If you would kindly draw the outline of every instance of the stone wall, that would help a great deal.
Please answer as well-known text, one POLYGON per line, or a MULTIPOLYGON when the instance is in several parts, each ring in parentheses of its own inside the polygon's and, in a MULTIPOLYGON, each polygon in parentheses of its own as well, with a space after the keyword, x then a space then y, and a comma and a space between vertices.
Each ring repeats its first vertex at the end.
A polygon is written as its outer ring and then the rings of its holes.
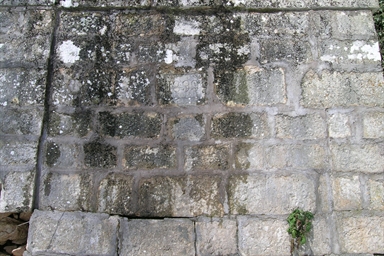
POLYGON ((314 255, 335 254, 340 255, 384 253, 384 83, 377 40, 371 12, 379 6, 376 0, 288 0, 146 1, 66 0, 58 2, 39 0, 0 0, 0 150, 1 212, 33 211, 26 255, 289 255, 290 245, 285 218, 296 207, 316 213, 310 247, 314 255))

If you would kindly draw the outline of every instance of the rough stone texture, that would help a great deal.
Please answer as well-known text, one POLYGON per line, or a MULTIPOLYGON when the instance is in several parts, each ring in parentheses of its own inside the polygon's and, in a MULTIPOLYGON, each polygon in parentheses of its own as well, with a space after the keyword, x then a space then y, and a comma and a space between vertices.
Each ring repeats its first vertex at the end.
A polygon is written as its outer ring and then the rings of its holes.
POLYGON ((243 217, 238 217, 238 222, 239 250, 242 255, 289 255, 290 245, 288 233, 286 232, 287 226, 288 228, 286 221, 275 219, 262 219, 250 217, 245 217, 241 216, 243 217))
POLYGON ((42 109, 38 108, 36 109, 32 109, 22 110, 18 108, 0 109, 0 134, 25 135, 34 135, 38 136, 41 132, 42 121, 43 117, 43 113, 42 109))
POLYGON ((174 147, 167 145, 162 145, 157 147, 141 146, 130 146, 125 148, 124 155, 123 166, 128 169, 174 169, 176 166, 176 151, 174 147))
POLYGON ((260 145, 252 143, 241 143, 236 146, 235 159, 235 165, 236 169, 248 170, 257 169, 262 169, 264 168, 265 156, 263 147, 260 145))
POLYGON ((29 236, 27 247, 28 252, 34 255, 60 255, 64 254, 71 255, 116 255, 117 247, 117 238, 119 219, 113 216, 109 216, 105 214, 98 214, 75 212, 64 212, 54 211, 52 212, 35 210, 30 221, 29 236))
POLYGON ((332 246, 331 228, 329 224, 329 219, 319 215, 315 215, 315 217, 313 221, 313 236, 308 238, 310 239, 309 240, 310 246, 314 255, 321 255, 330 254, 332 250, 331 246, 332 246))
POLYGON ((196 245, 197 255, 232 255, 236 254, 237 250, 237 239, 236 235, 237 231, 237 227, 236 220, 232 219, 213 219, 199 218, 195 225, 196 225, 196 245))
POLYGON ((28 140, 27 138, 23 139, 16 139, 10 140, 10 137, 2 139, 0 136, 0 160, 1 166, 28 166, 33 167, 36 162, 37 154, 37 140, 31 139, 28 140))
POLYGON ((228 159, 229 157, 229 147, 226 145, 209 145, 207 146, 197 146, 186 148, 185 152, 186 158, 185 162, 184 167, 186 171, 197 170, 227 170, 229 167, 228 159))
POLYGON ((333 177, 332 184, 333 189, 334 205, 335 210, 341 211, 344 210, 358 210, 362 208, 362 200, 359 176, 354 175, 349 177, 333 177))
POLYGON ((379 173, 383 172, 384 160, 382 156, 382 144, 365 144, 361 145, 355 144, 338 144, 334 143, 330 145, 332 157, 333 167, 335 171, 344 172, 355 171, 369 173, 379 173))
POLYGON ((158 177, 141 179, 139 186, 139 216, 156 216, 189 217, 205 215, 208 216, 222 216, 224 212, 224 207, 220 192, 220 185, 221 181, 219 176, 206 176, 201 175, 197 176, 158 177))
POLYGON ((184 116, 176 118, 169 119, 169 126, 168 126, 170 137, 176 140, 198 141, 202 139, 205 135, 205 131, 204 127, 206 122, 202 115, 198 115, 194 116, 184 116))
POLYGON ((312 175, 294 174, 290 175, 252 175, 230 176, 228 191, 229 197, 229 205, 231 214, 239 214, 243 215, 248 214, 288 214, 294 208, 299 207, 313 212, 316 208, 316 201, 315 184, 312 175))
POLYGON ((380 177, 369 179, 367 184, 369 193, 370 202, 369 209, 382 211, 384 208, 384 183, 382 177, 378 176, 380 177))
POLYGON ((175 219, 153 220, 131 220, 123 219, 120 225, 122 235, 122 239, 119 246, 120 250, 120 255, 195 255, 194 241, 195 239, 193 222, 186 219, 175 219))
POLYGON ((364 132, 363 134, 364 138, 380 138, 384 137, 384 113, 380 113, 378 112, 376 113, 367 113, 363 118, 363 126, 364 132))
POLYGON ((342 254, 343 253, 384 253, 383 243, 384 245, 384 218, 379 216, 363 216, 365 215, 348 216, 338 215, 337 218, 337 225, 339 238, 341 246, 340 250, 342 254))
POLYGON ((333 113, 335 114, 330 114, 328 117, 328 132, 330 137, 335 138, 345 138, 351 136, 352 132, 351 131, 350 118, 348 114, 342 113, 333 113))

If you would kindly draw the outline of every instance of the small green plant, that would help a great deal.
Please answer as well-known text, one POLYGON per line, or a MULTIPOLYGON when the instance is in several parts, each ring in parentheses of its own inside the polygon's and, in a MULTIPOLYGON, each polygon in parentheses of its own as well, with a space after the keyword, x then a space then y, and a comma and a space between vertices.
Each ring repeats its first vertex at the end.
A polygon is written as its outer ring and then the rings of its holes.
POLYGON ((307 235, 310 231, 312 227, 312 220, 314 217, 312 213, 308 211, 304 211, 299 209, 296 209, 288 216, 287 221, 289 225, 288 232, 291 236, 291 256, 296 248, 298 250, 300 246, 305 244, 307 241, 307 235))

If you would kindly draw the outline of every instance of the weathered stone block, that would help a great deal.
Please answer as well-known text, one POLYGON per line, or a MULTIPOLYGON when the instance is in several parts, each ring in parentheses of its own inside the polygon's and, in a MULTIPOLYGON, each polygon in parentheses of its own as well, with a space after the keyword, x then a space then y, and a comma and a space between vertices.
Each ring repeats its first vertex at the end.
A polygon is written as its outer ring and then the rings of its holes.
POLYGON ((63 8, 82 7, 134 7, 147 7, 150 5, 150 1, 146 0, 134 1, 136 0, 115 0, 111 1, 107 0, 95 0, 97 1, 89 0, 60 0, 60 6, 65 7, 63 8))
POLYGON ((279 145, 268 147, 265 154, 266 156, 266 164, 268 168, 286 168, 288 167, 296 169, 322 169, 326 167, 326 155, 324 147, 316 144, 314 145, 279 145))
POLYGON ((261 138, 268 137, 270 133, 267 120, 267 115, 264 113, 254 113, 250 114, 246 113, 226 113, 215 115, 212 119, 211 136, 218 139, 223 138, 261 138))
POLYGON ((32 205, 35 173, 32 171, 24 172, 16 171, 11 171, 4 174, 0 173, 0 212, 27 212, 32 211, 32 205))
POLYGON ((318 212, 327 213, 331 212, 331 204, 334 202, 331 202, 330 198, 332 198, 331 195, 332 192, 330 188, 331 186, 331 180, 328 174, 321 174, 319 178, 318 194, 318 198, 319 202, 318 212))
POLYGON ((288 226, 285 220, 271 219, 259 219, 257 218, 240 216, 238 219, 238 232, 239 250, 242 255, 289 255, 290 247, 289 235, 286 231, 288 226))
POLYGON ((313 58, 312 56, 310 44, 305 41, 283 41, 279 39, 260 39, 260 62, 263 64, 274 62, 286 61, 293 63, 304 63, 308 62, 313 58))
POLYGON ((380 253, 384 252, 383 248, 384 240, 384 218, 381 216, 364 216, 360 215, 354 216, 345 216, 339 215, 337 219, 337 227, 340 244, 341 245, 340 252, 343 253, 380 253))
POLYGON ((128 13, 126 14, 122 13, 117 16, 115 33, 118 35, 129 36, 133 36, 146 37, 156 35, 160 35, 167 31, 167 25, 170 25, 172 21, 170 18, 164 15, 147 13, 148 14, 143 15, 143 13, 128 13))
POLYGON ((54 2, 50 0, 1 0, 0 3, 0 5, 11 6, 24 6, 28 5, 30 6, 34 5, 45 6, 49 6, 54 4, 54 2))
POLYGON ((269 0, 263 1, 241 0, 228 0, 223 2, 229 6, 255 8, 288 8, 286 9, 296 8, 294 9, 300 8, 329 7, 347 7, 351 8, 355 7, 378 8, 377 1, 373 0, 361 0, 363 1, 345 0, 342 1, 338 0, 297 0, 281 1, 269 0))
POLYGON ((29 234, 27 248, 28 252, 34 255, 77 255, 81 256, 88 255, 110 255, 115 256, 117 251, 117 235, 119 222, 119 218, 115 216, 109 216, 105 214, 100 214, 76 212, 43 211, 35 210, 30 221, 29 234))
POLYGON ((158 41, 152 42, 149 40, 145 43, 141 43, 136 50, 137 52, 137 61, 139 64, 154 63, 158 63, 164 61, 165 61, 165 50, 163 43, 158 41))
POLYGON ((355 175, 351 177, 332 177, 332 185, 334 204, 334 209, 338 211, 347 210, 357 210, 362 209, 362 195, 360 185, 359 177, 355 175))
POLYGON ((147 70, 143 69, 134 70, 126 69, 122 69, 117 75, 116 91, 117 105, 151 105, 151 93, 150 78, 152 81, 151 75, 147 70))
POLYGON ((241 143, 236 146, 235 153, 235 165, 236 169, 247 170, 262 170, 264 167, 265 157, 264 150, 263 146, 258 144, 252 143, 241 143))
POLYGON ((175 219, 153 220, 132 220, 122 219, 120 226, 121 238, 119 248, 119 255, 190 255, 195 255, 194 240, 194 225, 192 221, 187 219, 175 219))
POLYGON ((117 162, 117 151, 116 147, 98 142, 90 142, 85 144, 83 148, 85 156, 85 165, 88 167, 111 168, 116 166, 117 162))
POLYGON ((368 113, 364 114, 363 119, 363 137, 366 138, 379 138, 384 137, 384 113, 380 112, 375 112, 371 113, 368 113))
POLYGON ((276 135, 278 138, 295 139, 305 140, 306 139, 321 139, 326 137, 326 125, 325 120, 323 116, 319 114, 309 114, 301 116, 290 116, 281 114, 276 116, 276 135))
POLYGON ((99 112, 99 120, 101 133, 113 137, 118 137, 122 138, 127 137, 150 138, 156 138, 160 135, 162 123, 162 116, 156 113, 151 112, 147 113, 130 113, 112 114, 108 112, 99 112))
POLYGON ((198 175, 196 176, 154 177, 141 180, 139 184, 139 208, 138 215, 143 216, 162 217, 166 216, 179 217, 189 217, 205 215, 212 216, 222 216, 224 212, 223 202, 220 193, 220 188, 221 178, 218 176, 206 176, 198 175))
POLYGON ((14 105, 15 106, 43 105, 44 101, 46 81, 46 71, 44 70, 11 69, 0 69, 0 106, 14 105))
POLYGON ((48 126, 48 134, 51 136, 73 136, 84 137, 90 134, 93 129, 92 121, 94 114, 91 110, 80 110, 82 111, 77 111, 71 114, 58 113, 53 110, 50 114, 48 126))
POLYGON ((332 249, 331 247, 332 243, 331 230, 328 218, 320 215, 315 215, 314 219, 313 220, 313 226, 312 231, 313 229, 312 237, 310 237, 309 241, 312 251, 314 255, 323 255, 330 254, 332 249))
POLYGON ((227 170, 229 167, 228 159, 229 157, 229 149, 228 145, 198 145, 196 146, 189 147, 185 149, 185 162, 184 167, 186 171, 197 170, 227 170))
POLYGON ((0 134, 28 135, 35 135, 39 136, 41 134, 41 130, 43 117, 43 109, 40 108, 30 109, 8 108, 4 108, 0 110, 0 134))
POLYGON ((0 138, 0 165, 5 166, 29 165, 34 167, 36 163, 38 142, 37 140, 27 139, 28 138, 20 139, 7 140, 0 138))
POLYGON ((368 180, 367 184, 369 196, 369 209, 383 211, 384 209, 384 181, 381 176, 380 178, 374 179, 372 178, 368 180))
POLYGON ((374 25, 371 11, 360 11, 325 11, 319 12, 312 16, 318 27, 317 32, 320 37, 327 38, 331 38, 343 40, 363 40, 376 39, 376 33, 374 25))
POLYGON ((168 44, 165 45, 165 52, 164 61, 166 64, 170 64, 174 63, 175 67, 188 67, 195 68, 196 64, 196 48, 198 41, 192 36, 188 37, 182 37, 181 40, 176 43, 168 44))
POLYGON ((287 214, 293 209, 299 207, 314 212, 316 205, 315 178, 302 174, 295 174, 293 175, 255 175, 251 176, 245 175, 234 175, 230 177, 228 190, 229 200, 229 205, 231 214, 287 214))
POLYGON ((345 72, 341 73, 334 71, 323 70, 320 75, 314 72, 311 69, 305 76, 302 82, 302 87, 301 104, 306 107, 313 108, 328 108, 341 106, 345 107, 354 106, 368 106, 372 107, 376 106, 380 107, 384 106, 384 85, 382 73, 351 73, 345 72))
POLYGON ((49 172, 44 175, 42 179, 42 185, 40 189, 40 195, 39 202, 42 209, 47 210, 76 211, 80 210, 91 211, 91 197, 93 186, 92 176, 86 173, 76 174, 62 174, 49 172))
POLYGON ((205 135, 205 126, 206 122, 204 116, 200 114, 195 116, 182 116, 174 118, 170 118, 168 122, 168 131, 171 138, 176 140, 199 141, 203 139, 205 135))
POLYGON ((194 105, 200 105, 205 103, 206 97, 206 78, 205 74, 197 73, 174 74, 172 73, 161 73, 160 76, 157 92, 158 100, 160 104, 171 104, 183 106, 194 105))
POLYGON ((82 166, 79 160, 80 151, 81 151, 80 146, 76 144, 71 144, 52 142, 51 141, 46 143, 45 148, 45 162, 48 167, 78 167, 82 166))
POLYGON ((289 37, 294 38, 299 38, 306 37, 309 29, 309 18, 310 14, 301 12, 280 12, 278 13, 249 13, 241 18, 243 19, 244 25, 245 30, 249 32, 252 36, 256 36, 260 38, 267 37, 280 37, 285 38, 289 37))
POLYGON ((381 59, 380 51, 378 42, 373 40, 369 41, 361 41, 363 40, 351 41, 327 40, 322 42, 320 48, 320 60, 332 63, 334 66, 354 64, 358 64, 366 66, 369 65, 372 67, 378 68, 380 67, 381 59))
POLYGON ((229 106, 238 105, 265 105, 284 104, 286 101, 286 87, 285 83, 284 70, 280 68, 267 69, 254 66, 247 66, 233 73, 226 73, 227 79, 221 79, 221 82, 217 86, 217 92, 221 100, 229 106))
POLYGON ((330 137, 335 138, 345 138, 351 136, 351 127, 350 123, 351 123, 349 115, 344 113, 333 113, 335 114, 330 114, 328 117, 328 132, 330 137))
POLYGON ((199 218, 195 225, 196 227, 196 245, 197 255, 235 255, 237 252, 237 224, 235 219, 225 219, 223 218, 219 219, 215 218, 213 219, 199 218))
POLYGON ((125 216, 132 214, 134 210, 132 203, 133 177, 125 174, 115 173, 110 173, 101 181, 98 189, 99 193, 98 198, 98 212, 102 212, 110 214, 117 214, 125 216))
POLYGON ((174 169, 177 163, 176 158, 176 150, 173 146, 167 145, 160 145, 155 147, 147 146, 129 146, 125 148, 124 153, 123 166, 128 169, 174 169))
POLYGON ((334 170, 342 172, 355 171, 370 173, 378 173, 383 171, 384 161, 382 154, 383 150, 381 144, 367 144, 363 145, 353 144, 340 144, 332 143, 330 146, 332 157, 332 161, 334 170))

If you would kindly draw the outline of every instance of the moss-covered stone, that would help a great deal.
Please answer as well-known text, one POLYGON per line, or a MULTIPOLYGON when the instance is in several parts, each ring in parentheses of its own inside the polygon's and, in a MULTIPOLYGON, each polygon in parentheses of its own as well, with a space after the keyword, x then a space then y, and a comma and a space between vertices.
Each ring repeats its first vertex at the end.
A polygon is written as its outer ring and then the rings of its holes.
POLYGON ((185 149, 185 162, 184 167, 187 171, 194 170, 227 170, 229 167, 229 149, 228 145, 198 145, 196 146, 189 147, 185 149))
POLYGON ((85 144, 83 148, 84 148, 85 159, 84 159, 86 167, 88 167, 111 168, 117 165, 117 151, 116 147, 107 144, 103 144, 99 142, 90 142, 85 144))
POLYGON ((125 148, 123 164, 126 168, 131 169, 174 169, 176 166, 176 150, 174 147, 167 145, 162 145, 157 147, 141 146, 129 146, 125 148))
POLYGON ((50 167, 54 166, 57 161, 61 155, 61 153, 60 148, 58 144, 54 142, 48 142, 46 145, 46 164, 50 167))
POLYGON ((216 138, 230 138, 237 137, 242 138, 247 137, 251 137, 252 133, 253 125, 252 117, 248 114, 229 113, 227 114, 215 116, 212 120, 212 126, 211 135, 216 138))

